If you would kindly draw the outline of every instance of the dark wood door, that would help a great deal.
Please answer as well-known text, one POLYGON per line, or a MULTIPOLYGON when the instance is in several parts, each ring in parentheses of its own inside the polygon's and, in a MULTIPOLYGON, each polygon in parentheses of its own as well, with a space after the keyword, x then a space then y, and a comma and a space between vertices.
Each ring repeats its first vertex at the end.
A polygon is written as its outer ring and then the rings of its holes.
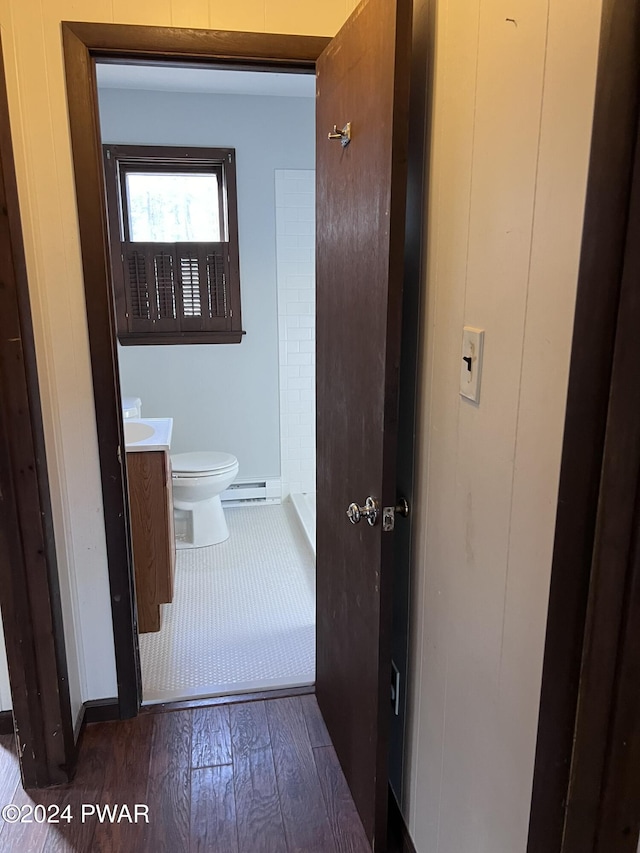
POLYGON ((351 525, 345 511, 353 501, 363 506, 368 495, 378 499, 381 508, 396 505, 396 452, 405 212, 411 0, 368 0, 361 4, 323 53, 317 64, 317 454, 318 476, 317 579, 317 697, 368 836, 375 850, 384 849, 386 835, 391 663, 391 607, 393 532, 383 532, 381 518, 373 527, 364 519, 351 525), (351 142, 345 146, 328 136, 334 125, 340 128, 351 122, 351 142))

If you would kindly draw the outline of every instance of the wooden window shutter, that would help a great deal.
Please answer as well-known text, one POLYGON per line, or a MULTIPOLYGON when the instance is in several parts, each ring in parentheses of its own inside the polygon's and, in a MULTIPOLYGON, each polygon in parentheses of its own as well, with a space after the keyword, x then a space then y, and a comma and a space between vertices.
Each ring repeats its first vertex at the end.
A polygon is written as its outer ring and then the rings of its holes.
POLYGON ((118 340, 126 345, 185 343, 240 343, 243 333, 241 325, 235 158, 233 149, 184 149, 144 146, 105 146, 105 172, 115 310, 118 340), (219 242, 179 242, 171 243, 131 241, 126 217, 127 201, 125 176, 128 170, 166 172, 170 174, 201 172, 212 168, 218 176, 219 196, 217 200, 222 233, 226 240, 219 242))
POLYGON ((127 306, 127 332, 133 336, 155 332, 179 333, 198 332, 233 332, 231 299, 228 287, 229 277, 229 259, 227 243, 185 243, 169 244, 128 242, 122 244, 122 264, 127 306))

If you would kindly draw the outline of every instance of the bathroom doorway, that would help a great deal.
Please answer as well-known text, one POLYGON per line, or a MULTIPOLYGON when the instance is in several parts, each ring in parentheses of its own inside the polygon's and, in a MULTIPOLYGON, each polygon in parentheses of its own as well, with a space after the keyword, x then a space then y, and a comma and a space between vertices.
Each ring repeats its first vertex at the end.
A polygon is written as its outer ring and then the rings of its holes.
MULTIPOLYGON (((409 352, 401 339, 404 257, 408 233, 405 229, 411 3, 365 0, 334 38, 62 23, 89 333, 96 407, 118 683, 118 709, 121 717, 134 716, 139 710, 138 642, 134 603, 125 473, 121 449, 125 443, 116 357, 115 322, 108 259, 108 234, 104 215, 95 63, 107 57, 190 63, 194 57, 240 65, 316 72, 317 98, 317 347, 318 471, 317 578, 317 661, 316 696, 371 840, 386 833, 388 752, 391 705, 388 688, 391 668, 392 598, 399 566, 394 565, 393 543, 410 534, 410 517, 397 497, 399 362, 409 352)), ((416 153, 421 156, 423 137, 418 131, 416 153)))
MULTIPOLYGON (((242 330, 233 344, 209 338, 146 340, 140 332, 118 334, 117 361, 122 396, 137 593, 143 704, 149 704, 276 689, 312 687, 315 677, 315 81, 313 75, 220 69, 201 65, 181 68, 108 62, 96 66, 111 238, 114 297, 118 305, 118 254, 128 275, 125 244, 166 246, 167 240, 199 240, 198 222, 206 218, 210 179, 196 170, 183 175, 170 158, 202 158, 205 149, 231 151, 235 170, 240 299, 242 330), (136 547, 137 526, 173 524, 177 547, 173 579, 147 608, 148 571, 158 572, 155 543, 153 567, 136 547), (169 454, 173 464, 173 512, 162 511, 150 521, 146 509, 147 491, 136 486, 153 454, 169 454), (184 502, 182 494, 206 479, 221 479, 221 532, 215 530, 217 519, 202 514, 202 501, 184 502), (141 162, 144 155, 158 151, 167 170, 141 162), (151 437, 134 436, 135 424, 157 429, 151 437), (222 468, 210 478, 212 453, 222 468)), ((184 258, 179 258, 169 297, 171 311, 201 312, 187 301, 184 258)), ((219 218, 231 215, 224 205, 219 218)))

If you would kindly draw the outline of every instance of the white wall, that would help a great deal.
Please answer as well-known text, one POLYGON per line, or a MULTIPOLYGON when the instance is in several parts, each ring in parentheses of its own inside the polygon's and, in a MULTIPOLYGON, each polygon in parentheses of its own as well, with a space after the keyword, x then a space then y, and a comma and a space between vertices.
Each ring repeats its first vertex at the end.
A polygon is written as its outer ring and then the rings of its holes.
POLYGON ((280 355, 280 409, 282 498, 290 494, 316 492, 315 379, 315 170, 276 170, 276 229, 279 339, 280 355))
POLYGON ((427 226, 427 295, 423 306, 418 475, 412 671, 407 812, 418 853, 524 853, 526 848, 559 468, 592 115, 601 0, 550 0, 525 6, 509 0, 437 0, 436 9, 433 129, 427 226), (486 329, 481 398, 478 407, 458 397, 462 327, 466 324, 486 329))
POLYGON ((255 480, 280 477, 280 451, 275 212, 275 169, 313 169, 315 158, 314 98, 263 97, 104 89, 99 92, 102 141, 114 144, 155 144, 233 147, 236 151, 242 316, 245 335, 241 344, 118 347, 122 394, 142 397, 145 417, 171 416, 174 420, 172 451, 209 450, 232 452, 240 462, 239 479, 255 480))
POLYGON ((164 26, 182 26, 320 35, 333 35, 354 7, 354 0, 325 0, 321 3, 300 3, 296 0, 245 0, 224 4, 206 0, 46 0, 0 0, 0 19, 28 274, 32 303, 57 548, 62 589, 73 708, 77 713, 83 700, 115 696, 116 687, 103 515, 75 197, 68 124, 60 27, 61 20, 89 21, 164 26))

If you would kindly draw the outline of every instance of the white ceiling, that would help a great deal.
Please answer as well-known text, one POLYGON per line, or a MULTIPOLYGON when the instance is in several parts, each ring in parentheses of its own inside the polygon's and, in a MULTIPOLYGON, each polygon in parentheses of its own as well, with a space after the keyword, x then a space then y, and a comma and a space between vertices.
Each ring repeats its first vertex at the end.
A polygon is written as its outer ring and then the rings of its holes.
POLYGON ((315 78, 313 74, 245 71, 208 68, 202 66, 182 68, 159 66, 98 63, 97 68, 97 79, 99 89, 127 89, 220 94, 315 98, 315 78))

